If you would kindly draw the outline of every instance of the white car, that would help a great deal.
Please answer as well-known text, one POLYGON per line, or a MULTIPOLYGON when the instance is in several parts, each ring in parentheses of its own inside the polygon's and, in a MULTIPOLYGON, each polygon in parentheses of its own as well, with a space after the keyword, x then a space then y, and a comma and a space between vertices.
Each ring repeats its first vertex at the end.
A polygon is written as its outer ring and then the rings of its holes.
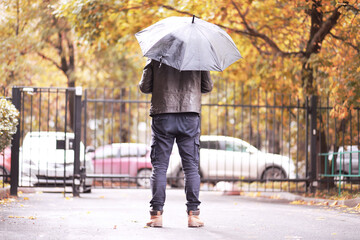
MULTIPOLYGON (((295 178, 295 166, 292 160, 288 157, 276 154, 266 153, 262 152, 248 143, 240 139, 226 136, 206 135, 200 136, 200 174, 203 181, 207 181, 214 182, 238 179, 241 180, 262 180, 295 178)), ((182 169, 180 157, 176 146, 170 158, 169 168, 167 174, 168 178, 178 179, 175 182, 170 180, 171 185, 180 187, 184 186, 184 175, 182 169)))
MULTIPOLYGON (((74 160, 74 133, 55 132, 39 131, 27 133, 23 140, 19 155, 19 186, 53 186, 61 187, 65 185, 67 186, 71 186, 73 182, 74 160)), ((80 142, 80 168, 85 167, 87 173, 93 173, 93 166, 90 158, 85 157, 84 150, 84 146, 82 142, 80 142)), ((92 179, 85 179, 82 191, 85 192, 90 192, 93 181, 92 179)))
MULTIPOLYGON (((331 151, 329 155, 329 160, 335 160, 336 162, 336 166, 334 163, 334 174, 337 174, 341 172, 342 174, 349 175, 358 175, 359 173, 359 147, 356 145, 347 145, 343 146, 340 146, 338 150, 338 154, 334 155, 331 151), (341 171, 340 168, 340 162, 342 163, 341 166, 341 171)), ((332 165, 330 165, 330 168, 332 168, 332 165)))

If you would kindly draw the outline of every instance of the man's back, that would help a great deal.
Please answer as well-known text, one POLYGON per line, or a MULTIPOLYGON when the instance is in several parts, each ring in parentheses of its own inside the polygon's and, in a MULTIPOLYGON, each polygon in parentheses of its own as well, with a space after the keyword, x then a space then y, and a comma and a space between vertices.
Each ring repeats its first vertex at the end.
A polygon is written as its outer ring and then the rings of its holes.
POLYGON ((200 113, 201 107, 201 93, 211 92, 213 84, 210 78, 210 73, 206 71, 181 71, 164 64, 160 64, 158 61, 152 60, 147 63, 144 69, 143 75, 139 86, 141 91, 145 93, 152 93, 150 115, 154 115, 158 114, 167 113, 193 112, 200 113))

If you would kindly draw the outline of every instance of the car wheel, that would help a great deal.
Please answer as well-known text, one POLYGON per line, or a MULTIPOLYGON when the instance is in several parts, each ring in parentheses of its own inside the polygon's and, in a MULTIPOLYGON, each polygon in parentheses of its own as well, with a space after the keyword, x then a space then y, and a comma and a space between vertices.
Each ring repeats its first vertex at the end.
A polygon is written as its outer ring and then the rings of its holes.
POLYGON ((262 179, 264 180, 279 179, 285 179, 285 175, 283 171, 280 168, 276 167, 269 167, 271 168, 267 168, 262 175, 262 179))
POLYGON ((92 187, 90 186, 85 186, 84 190, 83 188, 83 193, 91 193, 92 191, 92 187))
POLYGON ((141 169, 137 174, 137 179, 136 181, 138 185, 142 187, 149 188, 150 186, 150 177, 152 173, 152 170, 150 169, 141 169))
POLYGON ((182 169, 180 169, 177 175, 177 179, 176 184, 178 188, 183 188, 185 185, 184 177, 184 173, 182 169))

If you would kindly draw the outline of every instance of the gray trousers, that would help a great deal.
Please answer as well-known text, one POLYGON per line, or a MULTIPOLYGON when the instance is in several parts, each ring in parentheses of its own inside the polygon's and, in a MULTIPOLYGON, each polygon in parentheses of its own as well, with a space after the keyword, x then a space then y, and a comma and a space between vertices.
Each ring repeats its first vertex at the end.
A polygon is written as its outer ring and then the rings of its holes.
POLYGON ((175 139, 176 140, 181 158, 183 170, 185 175, 185 189, 187 210, 197 210, 200 203, 199 199, 200 177, 198 170, 199 166, 199 148, 200 126, 200 116, 196 113, 169 113, 165 114, 154 115, 152 119, 152 132, 151 155, 151 161, 153 168, 151 179, 152 198, 150 202, 152 210, 158 210, 162 211, 165 201, 166 195, 165 191, 167 182, 166 175, 169 163, 169 159, 175 139))

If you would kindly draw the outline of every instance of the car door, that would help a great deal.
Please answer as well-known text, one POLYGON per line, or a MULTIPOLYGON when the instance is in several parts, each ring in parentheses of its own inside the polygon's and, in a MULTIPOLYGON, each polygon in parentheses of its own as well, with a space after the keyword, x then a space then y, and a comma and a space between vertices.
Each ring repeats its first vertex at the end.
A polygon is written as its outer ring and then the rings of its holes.
POLYGON ((200 142, 200 168, 204 176, 211 179, 221 179, 225 177, 225 159, 226 161, 225 146, 220 144, 222 143, 221 142, 217 140, 206 140, 200 142))
POLYGON ((119 147, 114 146, 110 145, 106 145, 99 148, 95 151, 95 154, 93 162, 94 168, 94 172, 97 174, 113 174, 120 173, 119 147))
POLYGON ((225 153, 226 159, 224 165, 225 165, 226 173, 226 177, 229 178, 241 178, 239 179, 251 177, 250 176, 251 168, 250 161, 250 154, 247 150, 247 146, 242 143, 242 142, 231 139, 227 139, 229 140, 224 141, 225 149, 225 153))

